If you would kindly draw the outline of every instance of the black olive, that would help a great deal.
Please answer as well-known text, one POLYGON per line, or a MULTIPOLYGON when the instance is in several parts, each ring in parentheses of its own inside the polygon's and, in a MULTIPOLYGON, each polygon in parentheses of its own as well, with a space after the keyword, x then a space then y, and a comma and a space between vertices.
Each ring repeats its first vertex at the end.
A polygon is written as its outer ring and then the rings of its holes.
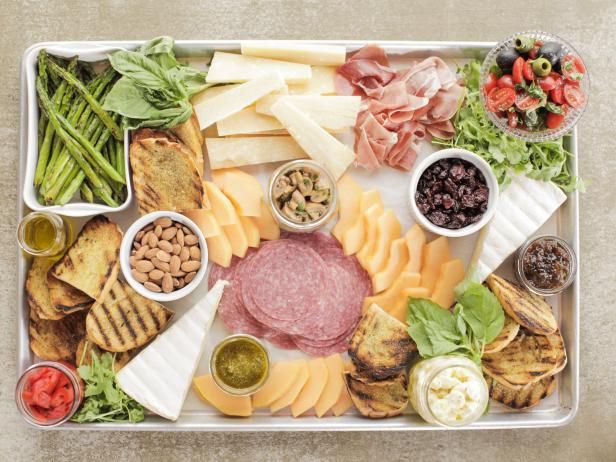
POLYGON ((521 55, 513 48, 506 48, 499 53, 496 57, 496 63, 501 70, 506 73, 512 72, 513 65, 515 61, 521 55))
POLYGON ((540 48, 537 56, 546 58, 550 63, 555 70, 559 71, 560 65, 560 60, 562 52, 562 47, 559 43, 555 42, 545 42, 540 48))

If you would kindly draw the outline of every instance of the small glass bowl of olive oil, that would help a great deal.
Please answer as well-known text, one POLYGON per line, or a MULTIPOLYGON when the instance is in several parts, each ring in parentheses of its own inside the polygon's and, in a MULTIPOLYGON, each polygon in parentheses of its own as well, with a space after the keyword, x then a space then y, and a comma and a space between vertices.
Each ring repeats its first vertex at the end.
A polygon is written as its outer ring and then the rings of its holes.
POLYGON ((58 255, 65 250, 70 241, 70 226, 61 216, 47 212, 32 212, 24 217, 18 226, 17 235, 18 242, 21 248, 28 254, 39 257, 49 257, 58 255))
POLYGON ((266 348, 256 337, 244 334, 236 334, 223 339, 215 348, 210 359, 210 370, 215 383, 224 391, 234 395, 249 395, 256 392, 267 380, 269 373, 269 358, 266 348))

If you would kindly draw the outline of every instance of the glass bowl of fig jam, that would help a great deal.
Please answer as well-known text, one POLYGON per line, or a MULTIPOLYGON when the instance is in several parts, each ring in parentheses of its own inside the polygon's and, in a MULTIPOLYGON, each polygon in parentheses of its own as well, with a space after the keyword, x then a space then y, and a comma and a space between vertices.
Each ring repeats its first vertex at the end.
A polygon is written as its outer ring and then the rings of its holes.
POLYGON ((514 262, 516 277, 522 285, 532 292, 544 296, 557 294, 566 289, 574 281, 577 265, 577 261, 575 253, 569 244, 561 238, 551 235, 542 235, 530 239, 519 249, 514 262))

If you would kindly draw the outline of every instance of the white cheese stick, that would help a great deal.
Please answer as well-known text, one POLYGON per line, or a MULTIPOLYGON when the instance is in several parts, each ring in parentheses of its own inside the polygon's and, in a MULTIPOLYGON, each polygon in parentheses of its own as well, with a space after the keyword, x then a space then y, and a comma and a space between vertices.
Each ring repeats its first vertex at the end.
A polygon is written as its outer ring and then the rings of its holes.
POLYGON ((272 116, 257 113, 254 106, 250 106, 218 122, 217 125, 218 134, 222 136, 248 134, 253 134, 257 133, 283 129, 284 128, 280 122, 272 116))
POLYGON ((337 68, 332 66, 312 66, 312 78, 307 83, 301 84, 289 84, 289 94, 298 95, 336 95, 335 82, 335 77, 337 68))
POLYGON ((241 45, 241 51, 243 55, 253 56, 314 65, 340 65, 345 63, 346 57, 346 47, 342 46, 310 44, 301 44, 289 42, 255 41, 244 41, 241 45))
POLYGON ((240 83, 255 79, 265 74, 270 74, 278 71, 286 83, 304 83, 310 80, 312 76, 311 67, 308 65, 240 55, 231 53, 219 52, 215 52, 206 78, 206 82, 211 83, 240 83))
POLYGON ((217 169, 284 161, 306 158, 306 154, 298 144, 289 136, 255 136, 253 137, 223 138, 206 138, 205 142, 211 169, 217 169))

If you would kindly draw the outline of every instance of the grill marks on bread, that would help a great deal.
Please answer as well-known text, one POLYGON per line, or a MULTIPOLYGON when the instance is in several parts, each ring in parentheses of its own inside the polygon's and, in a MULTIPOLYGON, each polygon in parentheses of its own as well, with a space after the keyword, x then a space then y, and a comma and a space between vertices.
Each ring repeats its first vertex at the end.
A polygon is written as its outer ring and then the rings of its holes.
POLYGON ((519 389, 515 389, 508 387, 488 376, 485 376, 491 398, 513 409, 519 410, 529 408, 535 406, 543 399, 551 395, 556 388, 557 381, 554 374, 519 389))

